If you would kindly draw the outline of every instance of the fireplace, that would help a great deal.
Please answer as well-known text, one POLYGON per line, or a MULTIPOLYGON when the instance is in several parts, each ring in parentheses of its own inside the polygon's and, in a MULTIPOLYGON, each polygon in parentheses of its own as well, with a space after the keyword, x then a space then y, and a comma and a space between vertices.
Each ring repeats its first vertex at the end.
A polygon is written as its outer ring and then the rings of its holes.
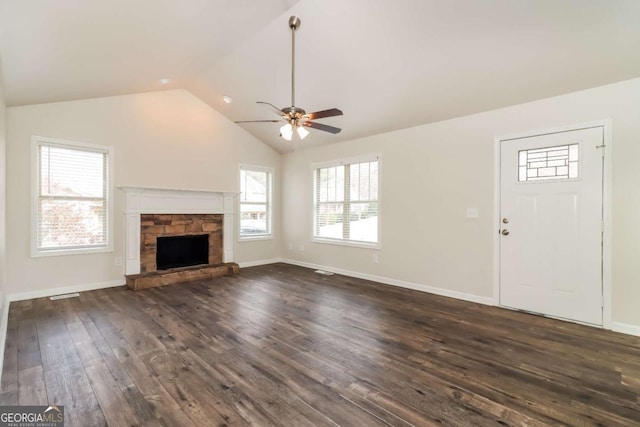
POLYGON ((209 191, 129 187, 119 187, 125 192, 126 200, 125 252, 126 256, 125 273, 128 286, 135 290, 227 275, 237 274, 239 270, 238 264, 233 262, 235 194, 209 191))
POLYGON ((191 235, 158 237, 157 239, 156 262, 156 270, 165 270, 173 268, 208 264, 209 246, 209 234, 191 235))

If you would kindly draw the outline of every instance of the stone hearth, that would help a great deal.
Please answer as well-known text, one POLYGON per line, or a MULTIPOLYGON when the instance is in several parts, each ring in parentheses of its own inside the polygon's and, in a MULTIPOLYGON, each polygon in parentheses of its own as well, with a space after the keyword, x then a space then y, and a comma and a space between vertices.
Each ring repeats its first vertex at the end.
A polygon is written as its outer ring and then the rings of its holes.
POLYGON ((139 290, 199 280, 208 279, 236 274, 239 274, 239 266, 235 263, 222 263, 220 264, 206 265, 178 268, 134 275, 130 275, 126 276, 128 287, 134 290, 139 290))

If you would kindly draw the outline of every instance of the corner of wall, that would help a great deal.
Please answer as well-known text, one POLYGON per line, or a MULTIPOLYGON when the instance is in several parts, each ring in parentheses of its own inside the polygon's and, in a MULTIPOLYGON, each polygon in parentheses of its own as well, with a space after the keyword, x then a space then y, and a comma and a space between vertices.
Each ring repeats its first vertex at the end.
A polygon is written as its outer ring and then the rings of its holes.
POLYGON ((6 227, 6 107, 4 91, 4 84, 1 66, 3 66, 0 60, 0 292, 3 292, 6 279, 6 227))
POLYGON ((6 279, 6 194, 6 119, 6 108, 4 92, 4 83, 2 73, 2 63, 0 60, 0 313, 1 317, 0 324, 0 379, 1 381, 8 318, 9 304, 7 300, 5 291, 6 279))

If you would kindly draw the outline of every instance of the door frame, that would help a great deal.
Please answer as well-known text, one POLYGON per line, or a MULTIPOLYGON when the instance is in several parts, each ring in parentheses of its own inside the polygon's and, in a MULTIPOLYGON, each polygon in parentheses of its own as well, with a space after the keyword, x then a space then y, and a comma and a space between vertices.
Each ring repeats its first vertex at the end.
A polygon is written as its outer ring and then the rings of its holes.
POLYGON ((493 233, 493 302, 495 306, 506 308, 500 305, 500 238, 501 180, 501 144, 506 141, 563 132, 599 127, 603 127, 603 134, 605 155, 603 165, 603 236, 602 267, 603 305, 602 328, 612 330, 612 165, 613 151, 612 122, 610 118, 596 121, 521 132, 494 137, 494 194, 493 233))

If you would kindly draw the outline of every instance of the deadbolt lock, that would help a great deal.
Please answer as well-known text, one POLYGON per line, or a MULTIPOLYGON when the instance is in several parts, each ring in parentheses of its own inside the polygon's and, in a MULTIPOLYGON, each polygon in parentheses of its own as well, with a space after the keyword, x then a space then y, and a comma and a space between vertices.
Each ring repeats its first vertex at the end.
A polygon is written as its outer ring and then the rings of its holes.
POLYGON ((502 219, 502 221, 504 224, 508 224, 509 223, 509 219, 505 217, 505 218, 502 219))

